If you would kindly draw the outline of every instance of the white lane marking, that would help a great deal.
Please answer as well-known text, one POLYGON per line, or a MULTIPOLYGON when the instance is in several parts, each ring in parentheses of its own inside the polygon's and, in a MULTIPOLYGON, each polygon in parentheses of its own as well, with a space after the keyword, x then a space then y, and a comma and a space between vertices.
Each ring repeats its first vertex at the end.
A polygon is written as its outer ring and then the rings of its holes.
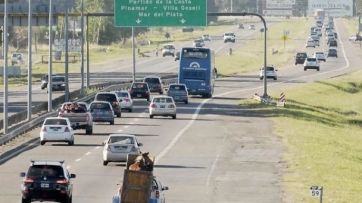
POLYGON ((95 149, 99 149, 100 147, 101 146, 97 146, 96 148, 95 146, 95 149))
POLYGON ((121 129, 119 129, 118 132, 123 132, 123 130, 121 129))
POLYGON ((133 120, 136 122, 140 120, 137 118, 133 120))
POLYGON ((129 128, 129 126, 124 126, 125 129, 129 128))
POLYGON ((87 156, 91 154, 91 152, 87 152, 85 155, 87 156))
POLYGON ((71 167, 69 164, 66 168, 69 170, 71 167))
POLYGON ((134 123, 132 122, 130 123, 128 124, 130 125, 134 125, 134 123))
POLYGON ((78 162, 81 161, 81 158, 79 158, 74 161, 78 162))

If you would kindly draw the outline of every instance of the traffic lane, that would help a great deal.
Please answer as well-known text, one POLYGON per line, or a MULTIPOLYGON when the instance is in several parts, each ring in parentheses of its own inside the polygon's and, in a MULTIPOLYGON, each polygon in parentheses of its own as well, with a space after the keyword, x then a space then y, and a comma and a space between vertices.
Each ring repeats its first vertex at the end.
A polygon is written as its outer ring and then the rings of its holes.
MULTIPOLYGON (((215 97, 234 98, 236 99, 213 99, 204 105, 194 125, 187 129, 177 143, 157 164, 155 170, 166 185, 170 186, 170 191, 167 192, 167 200, 173 202, 270 202, 281 202, 279 184, 279 164, 281 151, 281 143, 272 133, 272 123, 261 116, 249 112, 239 106, 239 99, 248 98, 250 93, 239 91, 227 95, 224 91, 215 97)), ((234 82, 235 86, 240 85, 234 82)))
MULTIPOLYGON (((188 120, 187 118, 174 120, 169 118, 149 119, 148 114, 144 112, 148 102, 142 101, 144 108, 140 107, 138 113, 124 113, 122 119, 116 119, 115 125, 97 124, 94 127, 94 135, 88 136, 84 135, 83 131, 77 131, 74 146, 67 146, 66 144, 48 143, 46 145, 37 147, 26 152, 7 162, 1 166, 1 174, 5 174, 8 176, 1 179, 8 181, 10 186, 7 188, 1 189, 0 202, 17 202, 20 198, 19 184, 20 179, 18 176, 19 172, 26 170, 31 159, 60 160, 65 160, 66 164, 70 166, 70 171, 79 175, 74 181, 75 192, 74 195, 75 202, 83 202, 86 200, 92 202, 100 202, 108 201, 111 196, 114 192, 117 184, 122 176, 121 172, 124 168, 117 167, 121 165, 110 163, 109 167, 102 167, 102 146, 100 145, 107 137, 111 133, 129 133, 136 134, 140 142, 144 143, 144 151, 149 151, 153 154, 156 154, 164 148, 174 135, 188 120), (105 190, 89 193, 89 185, 98 185, 105 190), (168 127, 162 126, 160 122, 168 127), (92 201, 87 198, 92 197, 92 201), (99 200, 103 198, 103 201, 99 200), (107 198, 102 197, 107 196, 107 198)), ((30 132, 38 137, 39 129, 30 132)))

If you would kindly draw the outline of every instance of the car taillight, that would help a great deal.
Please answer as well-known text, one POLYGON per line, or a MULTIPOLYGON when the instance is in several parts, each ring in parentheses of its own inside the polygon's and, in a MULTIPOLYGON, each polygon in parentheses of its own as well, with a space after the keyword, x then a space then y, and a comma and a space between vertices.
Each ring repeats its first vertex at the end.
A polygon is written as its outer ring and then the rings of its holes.
POLYGON ((167 107, 170 108, 175 108, 175 105, 173 104, 171 104, 167 107))
POLYGON ((118 106, 120 104, 118 102, 114 102, 113 101, 112 106, 118 106))
POLYGON ((67 127, 66 126, 64 132, 70 132, 69 128, 67 127))
POLYGON ((152 108, 157 108, 157 105, 153 103, 151 103, 150 106, 152 108))
POLYGON ((42 132, 47 132, 47 130, 45 126, 44 126, 42 130, 42 132))
POLYGON ((22 181, 27 184, 35 182, 34 181, 34 180, 30 178, 26 178, 22 181))
POLYGON ((127 98, 125 98, 124 101, 128 102, 131 101, 127 98))
POLYGON ((68 184, 68 180, 66 179, 60 179, 55 182, 58 184, 68 184))
POLYGON ((86 121, 88 122, 90 120, 90 116, 88 112, 86 115, 86 121))
POLYGON ((157 199, 159 199, 160 198, 160 194, 158 190, 157 189, 155 194, 157 199))

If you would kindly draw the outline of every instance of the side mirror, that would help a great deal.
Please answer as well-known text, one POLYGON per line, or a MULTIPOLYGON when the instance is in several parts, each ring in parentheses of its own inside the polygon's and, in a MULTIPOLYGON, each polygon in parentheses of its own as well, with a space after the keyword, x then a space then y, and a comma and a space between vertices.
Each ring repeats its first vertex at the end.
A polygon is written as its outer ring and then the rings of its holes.
POLYGON ((21 172, 20 175, 20 177, 25 177, 26 175, 26 173, 25 172, 21 172))
POLYGON ((165 91, 168 92, 169 88, 164 88, 165 91))
POLYGON ((139 145, 140 147, 144 145, 142 143, 138 143, 138 147, 139 145))
POLYGON ((169 187, 168 186, 164 186, 162 189, 162 191, 169 190, 169 187))
POLYGON ((105 145, 107 142, 107 140, 104 140, 102 143, 102 145, 105 145))
POLYGON ((120 99, 119 98, 119 102, 122 102, 124 100, 120 99))
POLYGON ((76 178, 76 175, 75 174, 71 174, 70 177, 71 178, 76 178))

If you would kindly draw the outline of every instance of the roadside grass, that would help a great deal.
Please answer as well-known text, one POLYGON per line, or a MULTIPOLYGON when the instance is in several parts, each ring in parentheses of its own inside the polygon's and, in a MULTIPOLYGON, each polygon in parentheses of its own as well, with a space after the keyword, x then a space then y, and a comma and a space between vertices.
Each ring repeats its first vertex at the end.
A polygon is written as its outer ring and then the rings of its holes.
POLYGON ((352 17, 348 18, 343 18, 343 22, 346 27, 349 34, 350 35, 356 35, 356 34, 358 31, 357 27, 358 25, 358 18, 352 17))
POLYGON ((327 202, 341 202, 356 203, 361 202, 362 184, 361 178, 362 164, 362 113, 362 83, 360 79, 362 75, 362 71, 350 75, 295 87, 291 87, 284 91, 287 96, 287 103, 285 108, 279 108, 269 105, 261 104, 251 99, 242 101, 240 106, 249 107, 251 112, 272 118, 275 122, 275 133, 280 136, 286 149, 284 156, 285 166, 285 171, 282 185, 289 202, 314 202, 318 201, 310 195, 309 187, 315 185, 324 186, 323 200, 327 202))
MULTIPOLYGON (((296 52, 303 46, 309 33, 309 28, 312 23, 312 19, 300 18, 294 18, 292 19, 273 24, 268 27, 267 54, 267 63, 270 64, 276 65, 278 68, 290 62, 293 58, 296 52), (282 38, 284 31, 289 31, 289 35, 284 48, 284 41, 282 38), (279 52, 272 55, 272 50, 276 50, 279 52)), ((254 39, 249 40, 243 47, 234 52, 231 56, 225 55, 218 56, 216 60, 216 66, 220 74, 227 75, 238 74, 253 71, 258 71, 264 64, 264 33, 261 38, 261 34, 259 31, 254 34, 254 39)))

